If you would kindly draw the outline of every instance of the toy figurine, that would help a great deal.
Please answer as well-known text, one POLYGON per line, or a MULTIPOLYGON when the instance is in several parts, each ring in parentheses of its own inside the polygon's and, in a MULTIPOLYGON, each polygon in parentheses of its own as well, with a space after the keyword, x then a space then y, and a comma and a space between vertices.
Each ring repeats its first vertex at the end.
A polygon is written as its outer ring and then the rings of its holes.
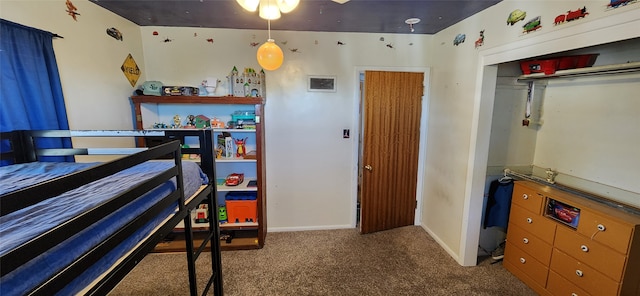
POLYGON ((175 115, 173 118, 173 122, 174 122, 172 126, 172 128, 180 128, 182 127, 181 123, 181 119, 179 115, 175 115))
POLYGON ((222 205, 218 207, 219 213, 219 221, 220 223, 224 223, 227 222, 228 217, 226 207, 225 205, 222 205))
POLYGON ((188 115, 187 118, 187 123, 186 127, 189 128, 195 128, 195 116, 193 115, 188 115))
POLYGON ((236 157, 244 157, 246 154, 246 150, 245 148, 246 142, 248 138, 244 138, 246 139, 234 139, 234 141, 237 147, 237 150, 236 157))

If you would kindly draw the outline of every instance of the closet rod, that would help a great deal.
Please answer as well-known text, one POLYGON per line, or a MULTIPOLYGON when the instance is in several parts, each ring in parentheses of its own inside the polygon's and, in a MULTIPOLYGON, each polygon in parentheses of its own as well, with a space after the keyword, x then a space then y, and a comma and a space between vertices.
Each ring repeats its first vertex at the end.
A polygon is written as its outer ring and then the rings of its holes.
POLYGON ((640 62, 630 62, 628 63, 607 65, 565 70, 560 70, 553 74, 547 75, 543 73, 538 73, 520 76, 517 80, 519 82, 524 82, 534 80, 539 80, 559 78, 568 78, 585 76, 606 75, 639 72, 640 70, 640 62))
POLYGON ((553 183, 548 181, 548 180, 532 175, 525 174, 513 171, 508 168, 505 168, 504 171, 505 176, 510 176, 525 180, 527 180, 537 182, 542 182, 551 185, 555 183, 553 183))

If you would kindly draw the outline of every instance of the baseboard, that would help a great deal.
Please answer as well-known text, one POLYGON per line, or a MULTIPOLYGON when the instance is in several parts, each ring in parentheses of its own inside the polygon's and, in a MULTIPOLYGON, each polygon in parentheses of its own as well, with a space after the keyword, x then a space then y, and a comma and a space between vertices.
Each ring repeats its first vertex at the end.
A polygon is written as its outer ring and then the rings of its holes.
POLYGON ((422 224, 420 226, 441 246, 459 265, 463 266, 465 265, 461 264, 461 260, 459 254, 457 254, 452 250, 432 231, 426 226, 426 225, 422 224))
POLYGON ((269 227, 267 228, 267 232, 287 232, 302 231, 325 230, 348 229, 350 229, 355 228, 351 225, 322 225, 320 226, 312 226, 290 227, 269 227))

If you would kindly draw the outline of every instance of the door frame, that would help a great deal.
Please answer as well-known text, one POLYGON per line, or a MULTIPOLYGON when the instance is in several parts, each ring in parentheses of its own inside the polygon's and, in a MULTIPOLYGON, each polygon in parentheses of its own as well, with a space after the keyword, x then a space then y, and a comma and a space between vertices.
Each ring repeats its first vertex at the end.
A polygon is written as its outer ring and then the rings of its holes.
POLYGON ((351 137, 357 142, 353 145, 352 156, 354 162, 352 168, 352 184, 353 184, 351 196, 351 225, 355 229, 357 221, 357 215, 358 175, 359 169, 358 164, 359 152, 360 146, 358 142, 361 136, 360 131, 361 120, 360 113, 360 97, 361 93, 360 86, 360 76, 366 71, 406 72, 412 72, 423 73, 423 86, 422 107, 420 125, 420 133, 417 177, 416 194, 417 205, 415 211, 414 225, 421 225, 422 217, 423 191, 427 143, 428 114, 430 82, 430 67, 394 67, 372 66, 356 66, 354 70, 355 84, 353 97, 354 95, 354 113, 352 126, 356 128, 351 137))

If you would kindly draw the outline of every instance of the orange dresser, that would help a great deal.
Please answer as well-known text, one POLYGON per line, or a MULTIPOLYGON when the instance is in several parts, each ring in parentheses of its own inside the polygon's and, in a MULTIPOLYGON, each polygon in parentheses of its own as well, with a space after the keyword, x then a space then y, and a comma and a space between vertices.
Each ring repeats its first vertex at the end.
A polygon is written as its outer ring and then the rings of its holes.
POLYGON ((515 181, 503 264, 505 268, 518 277, 540 295, 593 296, 622 295, 640 296, 640 216, 544 185, 528 181, 515 181))

